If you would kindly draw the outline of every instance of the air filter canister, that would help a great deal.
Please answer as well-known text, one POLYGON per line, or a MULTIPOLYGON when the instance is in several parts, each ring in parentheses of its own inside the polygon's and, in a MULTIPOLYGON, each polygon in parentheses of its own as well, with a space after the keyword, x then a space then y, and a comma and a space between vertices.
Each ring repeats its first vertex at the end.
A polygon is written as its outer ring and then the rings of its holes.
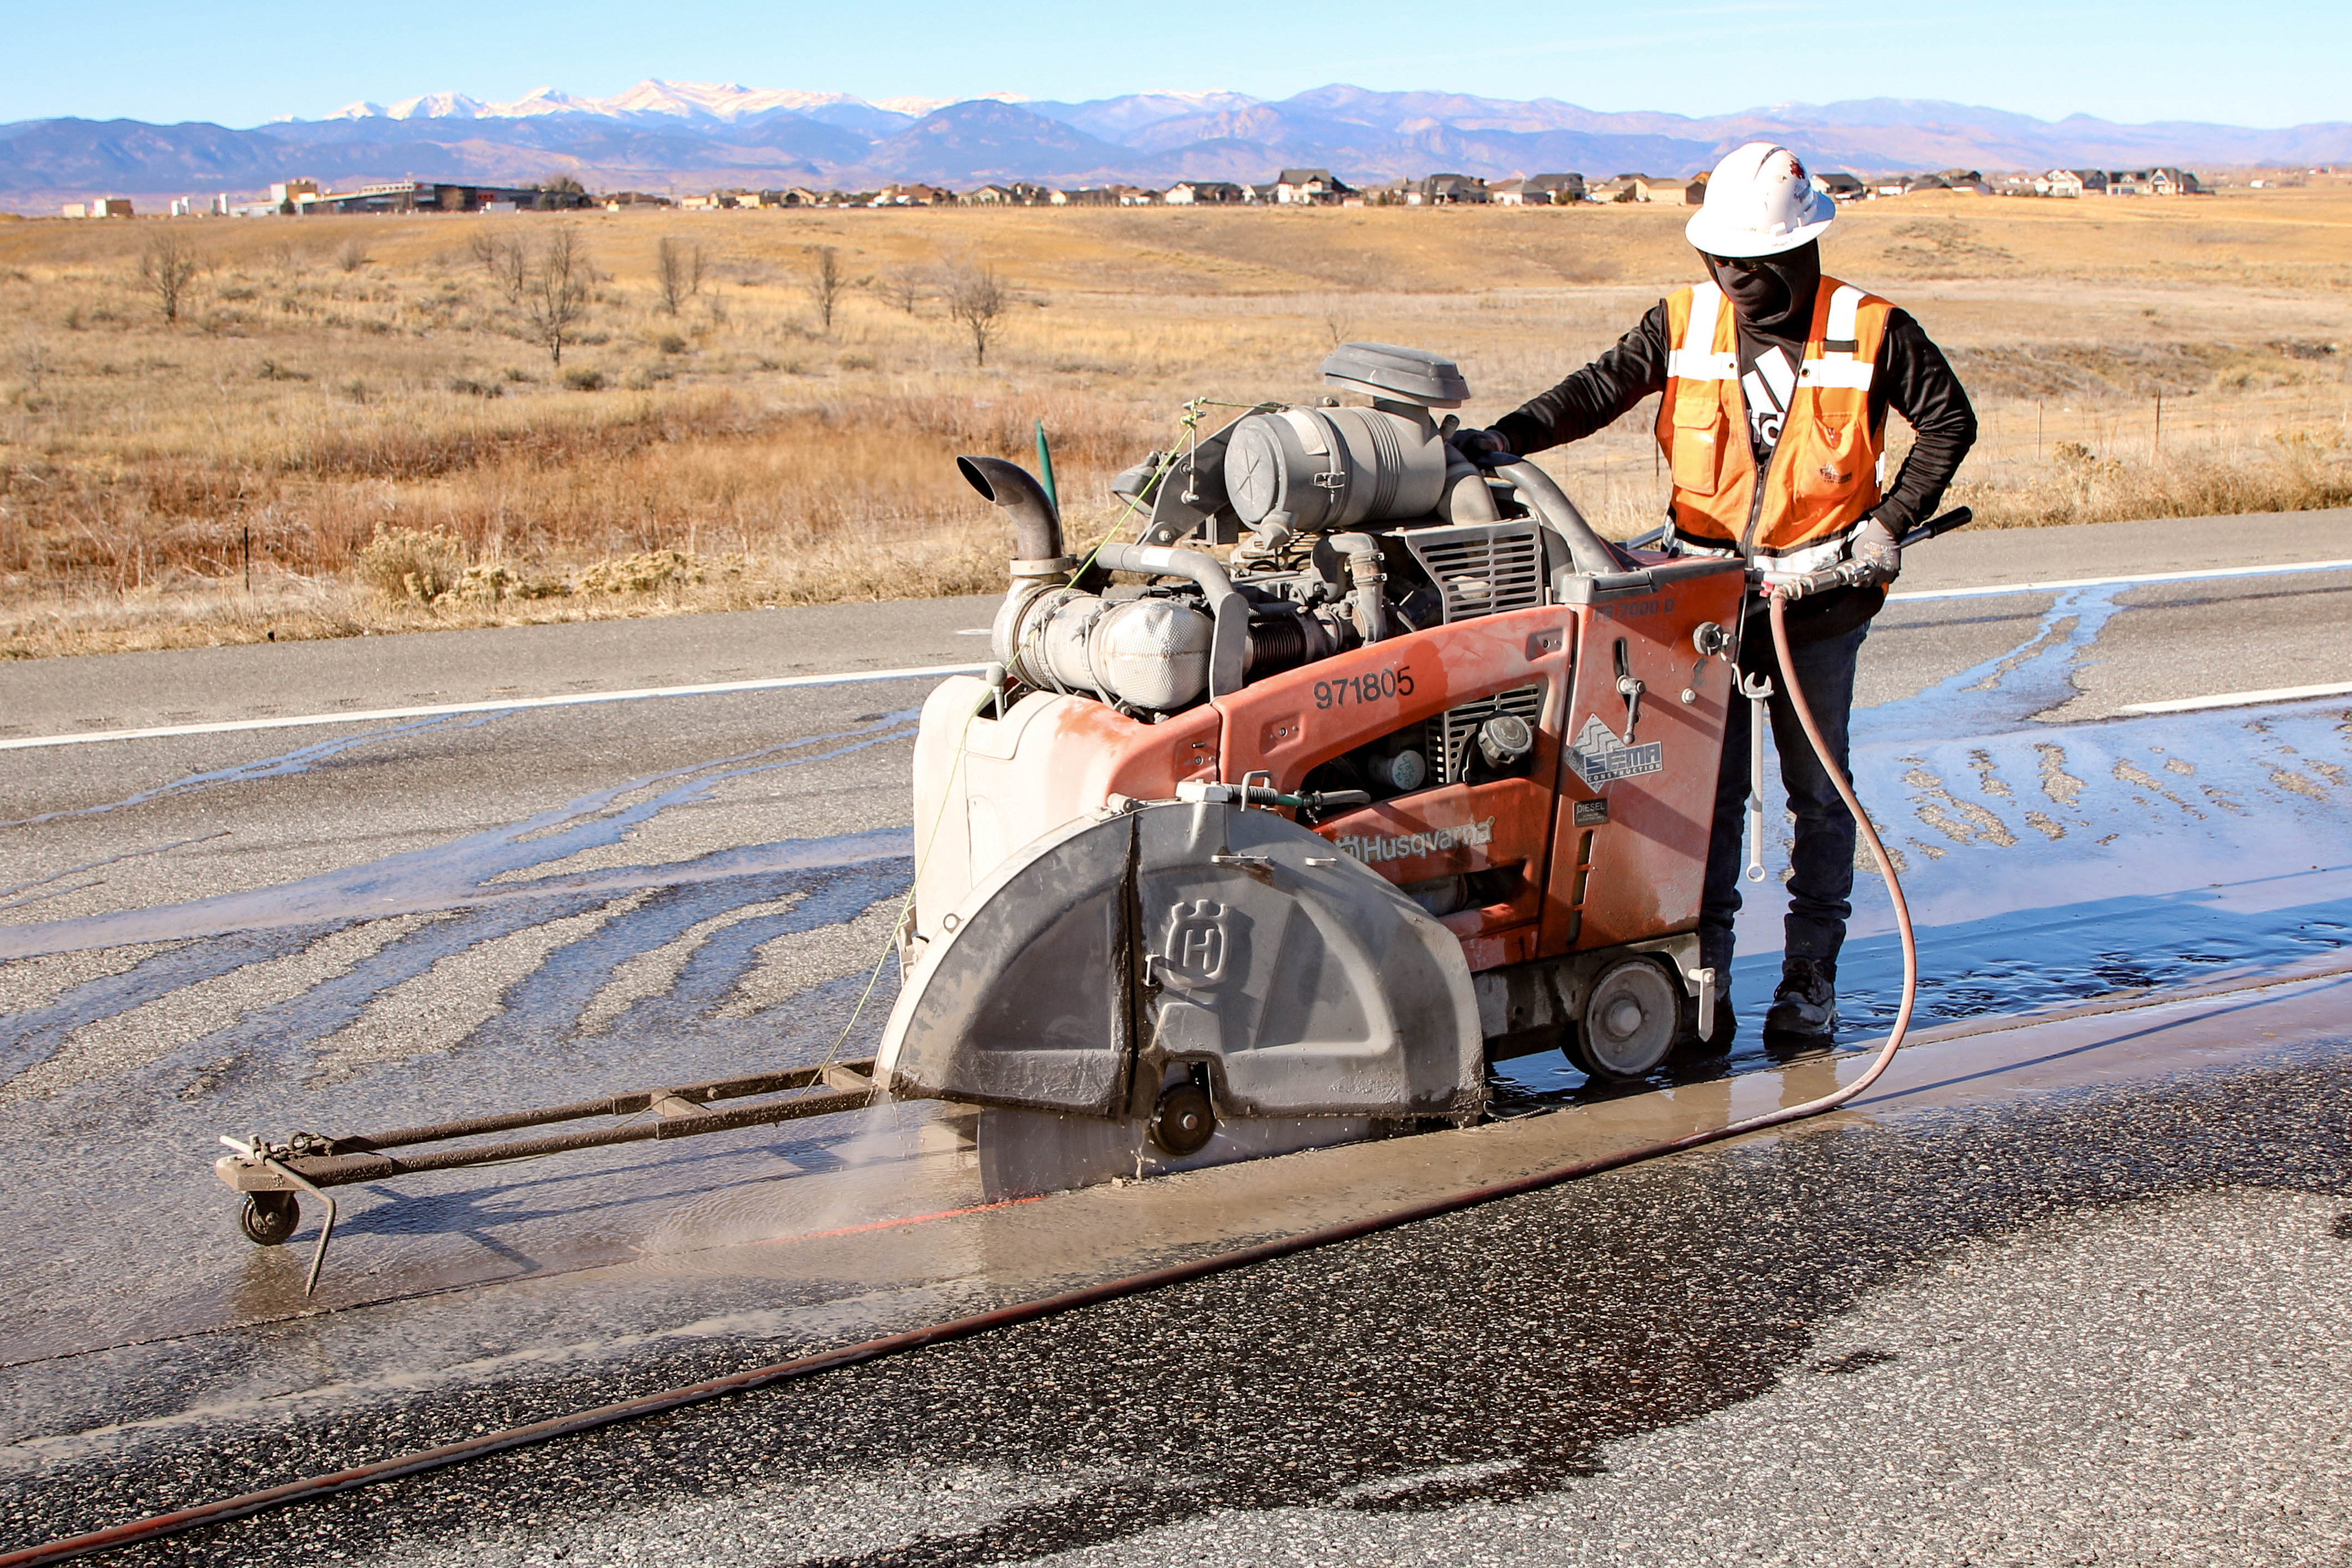
POLYGON ((1227 446, 1223 471, 1230 503, 1244 525, 1278 526, 1295 532, 1320 532, 1430 514, 1444 493, 1446 450, 1427 413, 1358 408, 1292 408, 1246 416, 1236 423, 1227 446))

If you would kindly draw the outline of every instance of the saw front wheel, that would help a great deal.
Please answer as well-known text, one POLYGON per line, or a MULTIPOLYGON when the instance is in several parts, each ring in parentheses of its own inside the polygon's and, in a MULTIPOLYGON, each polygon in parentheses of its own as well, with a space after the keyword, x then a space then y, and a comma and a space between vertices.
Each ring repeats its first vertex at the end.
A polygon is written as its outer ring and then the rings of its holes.
POLYGON ((293 1193, 260 1190, 247 1195, 239 1217, 240 1228, 249 1240, 259 1246, 277 1246, 289 1239, 299 1226, 299 1203, 293 1193))
POLYGON ((1610 1081, 1624 1081, 1643 1078, 1660 1064, 1672 1048, 1679 1026, 1683 999, 1680 988, 1661 966, 1646 958, 1624 958, 1597 976, 1566 1051, 1574 1064, 1590 1077, 1610 1081))

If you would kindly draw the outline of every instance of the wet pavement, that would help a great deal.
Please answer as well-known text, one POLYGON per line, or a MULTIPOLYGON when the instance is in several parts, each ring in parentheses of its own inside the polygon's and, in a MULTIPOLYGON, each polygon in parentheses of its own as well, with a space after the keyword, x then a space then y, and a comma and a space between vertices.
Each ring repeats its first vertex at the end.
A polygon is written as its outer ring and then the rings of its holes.
MULTIPOLYGON (((2249 1477, 2209 1512, 2342 1547, 2341 1423, 2315 1379, 2341 1378, 2341 1339, 2263 1309, 2342 1289, 2327 1226, 2345 1177, 2341 1006, 2327 977, 2352 948, 2352 705, 2341 699, 2119 719, 2120 704, 2276 684, 2277 624, 2294 628, 2305 683, 2350 676, 2352 616, 2352 572, 1897 603, 1865 649, 1855 771, 1900 854, 1928 960, 1911 1096, 1808 1134, 1690 1156, 1152 1298, 173 1546, 199 1559, 334 1544, 355 1554, 722 1561, 1159 1561, 1162 1557, 1541 1561, 1773 1554, 1773 1519, 1832 1560, 1903 1560, 1806 1500, 1895 1488, 1905 1508, 1983 1516, 1916 1561, 2064 1559, 2045 1503, 2092 1475, 2131 1530, 2191 1473, 2249 1477), (2163 1390, 2042 1399, 2037 1385, 2120 1386, 2083 1357, 2101 1324, 2159 1361, 2203 1340, 2227 1364, 2174 1399, 2180 1438, 2133 1425, 2163 1390), (2044 1277, 2092 1280, 1980 1389, 1949 1347, 2011 1315, 2044 1277), (2217 1472, 2202 1417, 2256 1396, 2270 1434, 2217 1472), (2069 1452, 2023 1479, 1990 1412, 2069 1452), (2218 1292, 2180 1284, 2232 1246, 2250 1261, 2218 1292), (1985 1031, 2013 1014, 2090 1008, 2080 1019, 1985 1031), (1820 1441, 1831 1409, 1855 1440, 1820 1441)), ((1745 1033, 1710 1082, 1596 1100, 1557 1056, 1508 1064, 1522 1089, 1575 1106, 1455 1156, 1430 1139, 1326 1153, 1300 1203, 1255 1171, 975 1213, 968 1134, 930 1108, 352 1188, 320 1297, 299 1293, 315 1213, 288 1249, 251 1249, 207 1169, 220 1132, 362 1129, 864 1052, 889 998, 891 966, 860 1010, 908 875, 903 773, 919 684, 902 682, 0 753, 0 1126, 13 1305, 0 1315, 0 1546, 558 1411, 1313 1222, 1350 1203, 1542 1158, 1789 1092, 1745 1033)), ((1869 878, 1841 978, 1859 1028, 1887 1017, 1900 976, 1869 878)), ((1735 987, 1752 1001, 1777 971, 1777 911, 1749 912, 1735 987)), ((2128 1529, 2105 1561, 2165 1560, 2128 1529)))

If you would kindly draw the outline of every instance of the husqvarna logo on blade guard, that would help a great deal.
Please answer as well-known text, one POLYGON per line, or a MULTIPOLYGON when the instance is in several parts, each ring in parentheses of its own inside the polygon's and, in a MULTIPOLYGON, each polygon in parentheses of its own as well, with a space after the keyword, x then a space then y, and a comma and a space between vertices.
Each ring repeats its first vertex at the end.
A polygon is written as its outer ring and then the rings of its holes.
POLYGON ((1588 787, 1597 789, 1614 780, 1663 771, 1663 743, 1654 741, 1629 747, 1596 716, 1591 716, 1565 753, 1571 768, 1588 787))
POLYGON ((1184 980, 1213 983, 1221 976, 1229 946, 1227 926, 1229 912, 1223 904, 1204 900, 1196 902, 1180 901, 1171 908, 1163 960, 1168 968, 1184 980))

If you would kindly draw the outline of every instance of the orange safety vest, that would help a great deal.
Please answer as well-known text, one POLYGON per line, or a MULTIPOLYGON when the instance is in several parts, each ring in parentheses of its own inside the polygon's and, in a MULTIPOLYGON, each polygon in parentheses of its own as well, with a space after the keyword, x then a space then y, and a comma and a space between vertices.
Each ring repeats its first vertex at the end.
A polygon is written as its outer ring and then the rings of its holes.
POLYGON ((1667 299, 1670 359, 1655 433, 1672 475, 1671 521, 1675 538, 1697 553, 1744 552, 1768 571, 1803 574, 1843 560, 1850 538, 1880 498, 1883 430, 1871 427, 1868 397, 1891 303, 1824 276, 1820 281, 1803 357, 1773 455, 1761 472, 1752 457, 1745 398, 1738 378, 1736 323, 1720 287, 1712 281, 1679 290, 1667 299))

